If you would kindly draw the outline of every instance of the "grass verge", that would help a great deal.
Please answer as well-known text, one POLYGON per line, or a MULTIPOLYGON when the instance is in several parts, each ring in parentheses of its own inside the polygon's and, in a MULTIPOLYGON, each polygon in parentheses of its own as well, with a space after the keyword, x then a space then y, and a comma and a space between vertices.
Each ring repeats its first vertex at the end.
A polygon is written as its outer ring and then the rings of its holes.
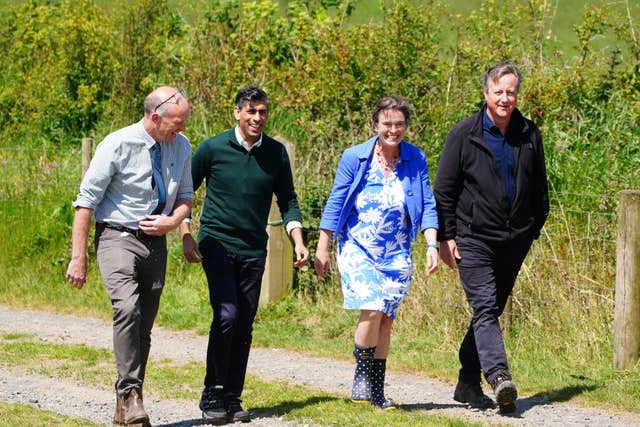
POLYGON ((53 412, 41 410, 29 405, 15 404, 9 404, 0 402, 0 425, 7 427, 29 426, 34 427, 48 427, 52 426, 67 427, 84 427, 101 426, 102 424, 92 422, 88 420, 64 416, 53 412))
MULTIPOLYGON (((302 424, 314 424, 338 426, 364 426, 384 424, 390 426, 472 426, 479 425, 462 420, 432 415, 420 408, 385 412, 375 410, 367 405, 354 405, 345 397, 279 381, 265 382, 249 374, 243 396, 246 406, 259 415, 279 417, 302 424)), ((112 383, 114 361, 110 351, 90 348, 83 345, 60 345, 41 342, 28 335, 8 334, 0 337, 0 363, 40 375, 67 381, 78 381, 90 386, 104 386, 112 383)), ((183 399, 186 405, 197 405, 201 389, 203 367, 198 363, 177 364, 172 360, 155 361, 150 361, 146 383, 146 392, 164 399, 183 399)), ((28 410, 23 420, 19 411, 15 423, 2 425, 35 425, 28 422, 30 414, 28 410)), ((57 425, 53 423, 36 425, 57 425)))

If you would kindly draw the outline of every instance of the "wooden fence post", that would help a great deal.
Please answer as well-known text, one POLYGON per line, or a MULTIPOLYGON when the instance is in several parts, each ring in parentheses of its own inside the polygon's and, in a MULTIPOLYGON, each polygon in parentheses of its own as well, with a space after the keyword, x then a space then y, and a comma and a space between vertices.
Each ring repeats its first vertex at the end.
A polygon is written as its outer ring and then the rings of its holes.
POLYGON ((82 178, 88 169, 91 159, 92 155, 92 139, 87 137, 82 139, 82 178))
POLYGON ((634 367, 640 358, 640 191, 622 191, 619 208, 616 257, 616 279, 614 325, 614 364, 616 369, 630 369, 634 367))
MULTIPOLYGON (((293 282, 293 249, 289 237, 283 224, 281 216, 274 196, 272 201, 267 228, 269 239, 267 245, 267 253, 265 269, 261 285, 261 291, 259 304, 264 305, 274 301, 286 294, 291 289, 293 282)), ((292 144, 279 137, 275 138, 283 143, 286 148, 289 156, 292 171, 294 171, 294 148, 292 144)))

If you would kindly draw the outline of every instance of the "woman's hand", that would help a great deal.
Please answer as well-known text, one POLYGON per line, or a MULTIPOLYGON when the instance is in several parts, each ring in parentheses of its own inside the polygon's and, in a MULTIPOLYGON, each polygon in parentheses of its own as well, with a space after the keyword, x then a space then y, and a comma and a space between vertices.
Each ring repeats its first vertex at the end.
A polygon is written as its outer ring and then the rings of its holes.
POLYGON ((324 229, 319 229, 319 236, 314 263, 314 267, 317 275, 321 278, 324 278, 328 272, 331 266, 331 258, 329 250, 330 242, 332 238, 333 234, 331 231, 324 229))
POLYGON ((427 277, 434 273, 438 270, 439 256, 438 249, 434 247, 428 247, 426 255, 427 267, 427 277))
POLYGON ((331 259, 329 251, 325 250, 317 250, 315 256, 314 265, 316 273, 320 278, 324 278, 328 272, 331 266, 331 259))

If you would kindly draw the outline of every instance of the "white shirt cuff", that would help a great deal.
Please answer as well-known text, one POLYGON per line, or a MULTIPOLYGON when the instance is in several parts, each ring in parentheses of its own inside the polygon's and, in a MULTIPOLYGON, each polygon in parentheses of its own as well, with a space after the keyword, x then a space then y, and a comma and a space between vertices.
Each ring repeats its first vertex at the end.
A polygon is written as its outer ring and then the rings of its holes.
POLYGON ((297 221, 291 221, 287 223, 286 227, 286 231, 289 236, 294 228, 302 228, 302 226, 301 222, 297 221))

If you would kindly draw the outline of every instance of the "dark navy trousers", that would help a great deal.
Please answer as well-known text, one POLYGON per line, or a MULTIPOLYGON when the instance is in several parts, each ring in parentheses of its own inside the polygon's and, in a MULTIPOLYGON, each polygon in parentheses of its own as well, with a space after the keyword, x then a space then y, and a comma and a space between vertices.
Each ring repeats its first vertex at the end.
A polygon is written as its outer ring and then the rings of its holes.
POLYGON ((210 305, 213 311, 213 318, 210 328, 207 353, 205 386, 222 386, 225 399, 239 399, 243 389, 251 344, 253 323, 258 307, 262 278, 265 267, 265 257, 248 257, 230 253, 216 239, 206 238, 199 245, 203 257, 202 264, 208 281, 210 305))
POLYGON ((532 244, 532 239, 528 238, 509 242, 489 243, 471 237, 456 237, 457 247, 462 258, 458 263, 458 269, 468 303, 473 311, 472 319, 459 351, 459 358, 461 365, 459 373, 459 381, 467 383, 480 383, 482 372, 489 383, 500 373, 508 373, 509 371, 503 338, 500 330, 499 317, 502 314, 522 264, 532 244))

